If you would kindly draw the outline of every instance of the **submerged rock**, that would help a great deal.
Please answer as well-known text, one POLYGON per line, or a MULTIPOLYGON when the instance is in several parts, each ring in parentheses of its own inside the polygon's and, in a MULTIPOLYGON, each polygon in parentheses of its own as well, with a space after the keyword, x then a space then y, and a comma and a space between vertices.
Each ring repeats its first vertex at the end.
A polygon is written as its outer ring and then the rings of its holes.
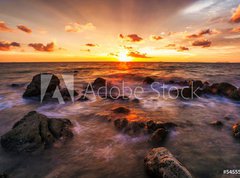
POLYGON ((240 138, 240 123, 236 123, 238 124, 234 124, 232 128, 234 138, 235 137, 236 138, 240 138))
POLYGON ((168 131, 167 130, 163 128, 160 128, 156 130, 151 136, 149 140, 151 143, 156 144, 161 144, 166 138, 168 134, 168 131))
POLYGON ((150 77, 146 77, 143 81, 144 84, 149 84, 150 85, 156 81, 154 79, 150 77))
POLYGON ((144 160, 144 164, 147 172, 151 177, 166 178, 192 178, 192 177, 189 171, 175 158, 174 157, 167 149, 163 147, 158 147, 160 148, 155 148, 150 151, 149 152, 145 158, 144 160))
POLYGON ((220 127, 218 128, 223 127, 224 123, 223 125, 223 122, 219 121, 214 121, 209 124, 216 127, 220 127))
MULTIPOLYGON (((57 76, 54 75, 50 73, 42 73, 34 76, 31 82, 27 87, 27 88, 22 96, 26 98, 29 97, 40 97, 41 93, 41 85, 44 86, 46 86, 46 94, 49 94, 51 97, 53 94, 53 93, 58 86, 60 85, 60 81, 57 76), (52 77, 49 83, 47 83, 41 82, 41 76, 44 75, 51 75, 52 77)), ((48 82, 47 80, 46 82, 48 82)))
POLYGON ((201 88, 205 85, 201 82, 203 81, 197 80, 195 81, 190 81, 189 83, 189 87, 197 88, 201 88))
POLYGON ((161 128, 168 130, 172 128, 177 127, 177 124, 176 124, 172 122, 155 122, 151 120, 146 123, 147 129, 149 133, 152 133, 158 129, 161 128))
POLYGON ((8 178, 8 175, 5 173, 0 173, 0 178, 8 178))
POLYGON ((113 112, 119 114, 126 114, 130 113, 130 110, 127 108, 123 107, 119 107, 114 109, 113 108, 113 112))
POLYGON ((238 90, 237 89, 236 87, 231 84, 227 83, 220 83, 218 87, 218 92, 223 95, 226 96, 231 97, 229 96, 233 95, 234 91, 238 90))
POLYGON ((73 134, 70 129, 71 125, 70 121, 66 119, 61 119, 49 118, 44 115, 38 113, 33 110, 26 115, 19 121, 15 123, 12 129, 1 137, 1 144, 3 148, 7 151, 16 152, 33 152, 39 150, 43 150, 48 147, 52 146, 52 144, 58 140, 63 139, 72 138, 73 134))
POLYGON ((128 123, 128 120, 126 119, 116 119, 114 122, 114 124, 116 128, 121 130, 126 127, 127 127, 128 123))
POLYGON ((176 95, 180 98, 185 99, 193 99, 197 97, 200 97, 202 93, 202 92, 203 91, 198 88, 181 88, 183 89, 179 89, 177 93, 174 94, 176 95))
POLYGON ((140 103, 140 100, 136 98, 131 101, 134 103, 140 103))

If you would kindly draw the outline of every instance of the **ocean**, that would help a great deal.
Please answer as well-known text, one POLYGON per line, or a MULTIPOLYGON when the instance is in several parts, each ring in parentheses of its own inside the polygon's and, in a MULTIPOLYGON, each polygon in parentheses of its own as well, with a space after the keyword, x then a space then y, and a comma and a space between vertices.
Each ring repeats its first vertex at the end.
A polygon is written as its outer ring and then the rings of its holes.
MULTIPOLYGON (((229 169, 240 169, 240 142, 232 137, 232 125, 240 121, 240 103, 224 97, 207 95, 187 101, 178 99, 165 99, 161 97, 156 97, 156 92, 152 91, 150 87, 142 84, 144 78, 150 76, 160 83, 170 80, 199 80, 210 83, 227 82, 240 88, 240 64, 226 63, 108 63, 98 62, 100 63, 0 63, 0 136, 11 129, 14 123, 19 120, 30 111, 34 110, 47 116, 55 118, 67 118, 72 121, 74 136, 72 140, 63 146, 56 145, 40 154, 32 155, 7 154, 0 146, 0 172, 6 172, 12 177, 17 178, 44 177, 48 178, 55 177, 73 178, 77 177, 90 178, 112 177, 117 178, 129 178, 134 177, 147 178, 144 168, 143 160, 146 154, 153 146, 147 142, 149 137, 145 134, 129 135, 117 130, 111 122, 105 121, 104 117, 110 114, 113 108, 121 106, 128 107, 131 111, 129 120, 145 121, 150 120, 176 123, 179 127, 172 130, 163 146, 167 147, 178 160, 197 178, 209 178, 230 177, 227 175, 223 175, 223 171, 229 169), (22 98, 22 94, 34 75, 45 72, 56 74, 61 80, 61 86, 65 85, 61 75, 74 75, 74 89, 81 94, 87 84, 93 82, 96 78, 101 77, 109 81, 112 85, 121 87, 123 81, 125 87, 134 88, 141 85, 145 91, 141 95, 140 103, 124 102, 105 100, 97 97, 89 96, 90 102, 68 102, 64 104, 52 103, 42 103, 38 101, 22 98), (212 127, 209 123, 217 120, 223 121, 224 126, 220 129, 212 127), (11 85, 18 84, 17 88, 11 85), (224 120, 226 116, 230 120, 224 120)), ((163 91, 162 86, 156 86, 156 90, 163 91)), ((168 83, 165 88, 172 87, 168 83)))

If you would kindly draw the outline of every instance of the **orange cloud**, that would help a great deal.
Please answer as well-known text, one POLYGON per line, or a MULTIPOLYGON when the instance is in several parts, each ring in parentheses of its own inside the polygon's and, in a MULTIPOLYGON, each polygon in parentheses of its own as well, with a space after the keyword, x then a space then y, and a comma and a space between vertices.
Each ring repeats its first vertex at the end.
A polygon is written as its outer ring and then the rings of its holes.
POLYGON ((4 21, 0 21, 0 32, 10 32, 13 30, 7 26, 4 21))
POLYGON ((169 44, 164 47, 168 47, 172 48, 176 46, 176 44, 169 44))
POLYGON ((143 54, 137 51, 133 52, 129 52, 128 55, 128 56, 136 58, 149 58, 146 53, 143 54))
POLYGON ((163 39, 163 37, 156 35, 151 35, 150 38, 150 40, 155 41, 157 41, 163 39))
POLYGON ((185 37, 190 38, 199 38, 205 35, 209 35, 216 34, 220 33, 220 32, 216 30, 206 29, 204 30, 202 30, 195 34, 192 34, 185 37))
POLYGON ((240 4, 235 11, 234 11, 230 20, 231 22, 238 23, 240 22, 240 4))
POLYGON ((188 51, 189 49, 190 48, 183 46, 181 46, 176 50, 180 52, 184 51, 188 51))
POLYGON ((90 47, 95 47, 99 45, 91 43, 90 43, 88 43, 86 44, 84 45, 90 47))
POLYGON ((33 48, 37 51, 46 52, 50 52, 54 51, 55 44, 52 42, 50 43, 49 43, 46 45, 45 45, 41 43, 31 43, 27 46, 29 46, 33 48))
POLYGON ((96 29, 96 28, 92 23, 88 23, 84 25, 82 25, 78 23, 71 23, 65 26, 65 31, 68 32, 77 32, 92 31, 96 29))
POLYGON ((11 47, 20 47, 20 43, 14 42, 12 42, 0 41, 0 51, 7 51, 11 50, 11 47))
POLYGON ((237 28, 233 28, 231 31, 231 32, 238 33, 240 32, 240 27, 235 27, 237 28))
POLYGON ((201 39, 203 40, 197 40, 192 43, 192 46, 200 46, 204 48, 206 47, 210 47, 212 43, 212 42, 206 39, 201 39))
POLYGON ((23 25, 18 25, 17 28, 22 31, 26 33, 32 33, 32 30, 29 28, 23 25))
POLYGON ((118 36, 122 39, 123 39, 128 42, 139 42, 143 40, 144 39, 140 37, 136 34, 132 34, 125 36, 122 34, 121 34, 118 36))

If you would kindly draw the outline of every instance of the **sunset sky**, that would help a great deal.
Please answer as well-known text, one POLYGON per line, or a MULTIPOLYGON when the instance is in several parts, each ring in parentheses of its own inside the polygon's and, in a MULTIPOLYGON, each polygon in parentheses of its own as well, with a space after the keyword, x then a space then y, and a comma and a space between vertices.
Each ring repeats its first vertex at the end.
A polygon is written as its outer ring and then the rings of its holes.
POLYGON ((53 62, 62 61, 140 61, 155 62, 159 61, 172 62, 240 62, 240 0, 0 0, 0 62, 16 62, 49 61, 53 62))

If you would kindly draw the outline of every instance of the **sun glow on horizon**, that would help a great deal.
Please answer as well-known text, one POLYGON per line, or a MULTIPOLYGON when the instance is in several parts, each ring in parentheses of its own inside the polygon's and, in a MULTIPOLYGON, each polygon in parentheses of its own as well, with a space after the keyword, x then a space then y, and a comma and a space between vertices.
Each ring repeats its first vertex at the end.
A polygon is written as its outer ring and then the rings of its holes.
POLYGON ((122 62, 128 62, 132 61, 132 57, 128 56, 128 52, 126 51, 123 51, 119 52, 118 60, 122 62))

